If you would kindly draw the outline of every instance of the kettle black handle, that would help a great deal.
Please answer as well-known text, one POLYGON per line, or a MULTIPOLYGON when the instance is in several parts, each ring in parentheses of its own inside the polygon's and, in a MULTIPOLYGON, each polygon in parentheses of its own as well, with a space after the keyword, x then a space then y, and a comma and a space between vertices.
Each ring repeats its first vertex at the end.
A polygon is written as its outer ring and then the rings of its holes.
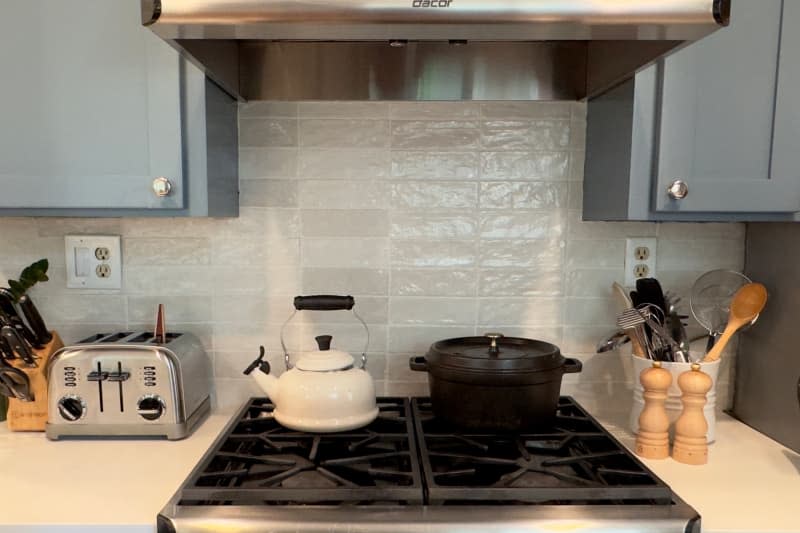
POLYGON ((576 373, 581 372, 582 368, 582 364, 580 360, 573 358, 566 358, 564 363, 563 370, 565 374, 576 373))
POLYGON ((322 311, 341 310, 351 310, 355 304, 353 296, 321 295, 313 295, 309 296, 296 296, 294 299, 294 308, 299 311, 304 310, 322 311))

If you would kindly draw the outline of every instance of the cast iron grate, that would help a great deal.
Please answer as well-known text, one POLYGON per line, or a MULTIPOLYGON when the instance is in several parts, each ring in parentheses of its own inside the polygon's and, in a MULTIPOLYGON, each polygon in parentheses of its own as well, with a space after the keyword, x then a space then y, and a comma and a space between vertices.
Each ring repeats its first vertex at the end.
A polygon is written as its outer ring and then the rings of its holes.
POLYGON ((366 428, 340 433, 313 434, 289 430, 278 424, 272 416, 273 406, 267 399, 252 398, 236 417, 236 421, 216 443, 187 481, 181 493, 181 505, 294 505, 305 504, 328 505, 423 504, 423 492, 417 451, 410 412, 409 398, 381 398, 378 402, 380 412, 378 418, 366 428))
POLYGON ((560 397, 555 423, 551 427, 521 434, 499 434, 490 432, 456 431, 434 417, 429 399, 413 398, 412 405, 429 505, 518 504, 669 504, 673 500, 669 486, 655 476, 570 397, 560 397))

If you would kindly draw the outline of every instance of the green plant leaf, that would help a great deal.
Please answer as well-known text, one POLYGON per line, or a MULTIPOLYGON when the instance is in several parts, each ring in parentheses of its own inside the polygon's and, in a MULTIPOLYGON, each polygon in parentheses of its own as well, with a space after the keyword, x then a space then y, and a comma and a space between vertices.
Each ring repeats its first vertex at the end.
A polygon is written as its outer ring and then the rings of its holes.
POLYGON ((21 296, 25 294, 27 288, 23 284, 18 281, 14 280, 8 280, 9 287, 17 302, 21 296))
POLYGON ((22 270, 19 280, 9 280, 9 288, 17 301, 31 288, 37 283, 48 281, 47 271, 49 267, 49 261, 45 258, 35 262, 22 270))

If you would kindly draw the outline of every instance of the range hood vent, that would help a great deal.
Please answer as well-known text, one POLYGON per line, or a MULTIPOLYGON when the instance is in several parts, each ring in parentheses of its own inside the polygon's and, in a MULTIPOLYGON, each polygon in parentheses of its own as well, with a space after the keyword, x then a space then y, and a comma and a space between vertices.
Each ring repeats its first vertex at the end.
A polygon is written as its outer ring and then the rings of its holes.
POLYGON ((226 90, 241 99, 306 100, 577 100, 598 94, 632 76, 637 71, 688 42, 695 41, 728 24, 731 0, 141 0, 143 24, 180 50, 226 90))

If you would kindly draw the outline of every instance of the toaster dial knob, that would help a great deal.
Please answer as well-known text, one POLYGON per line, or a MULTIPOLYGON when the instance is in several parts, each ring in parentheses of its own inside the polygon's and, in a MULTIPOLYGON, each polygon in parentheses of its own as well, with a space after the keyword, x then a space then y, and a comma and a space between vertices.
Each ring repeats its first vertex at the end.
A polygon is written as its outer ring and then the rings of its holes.
POLYGON ((154 395, 149 395, 141 398, 138 403, 137 408, 137 413, 143 418, 150 421, 159 419, 163 414, 166 408, 165 403, 161 397, 154 395))
POLYGON ((86 404, 79 396, 64 396, 59 400, 57 405, 60 416, 67 421, 77 421, 85 415, 86 411, 86 404))

